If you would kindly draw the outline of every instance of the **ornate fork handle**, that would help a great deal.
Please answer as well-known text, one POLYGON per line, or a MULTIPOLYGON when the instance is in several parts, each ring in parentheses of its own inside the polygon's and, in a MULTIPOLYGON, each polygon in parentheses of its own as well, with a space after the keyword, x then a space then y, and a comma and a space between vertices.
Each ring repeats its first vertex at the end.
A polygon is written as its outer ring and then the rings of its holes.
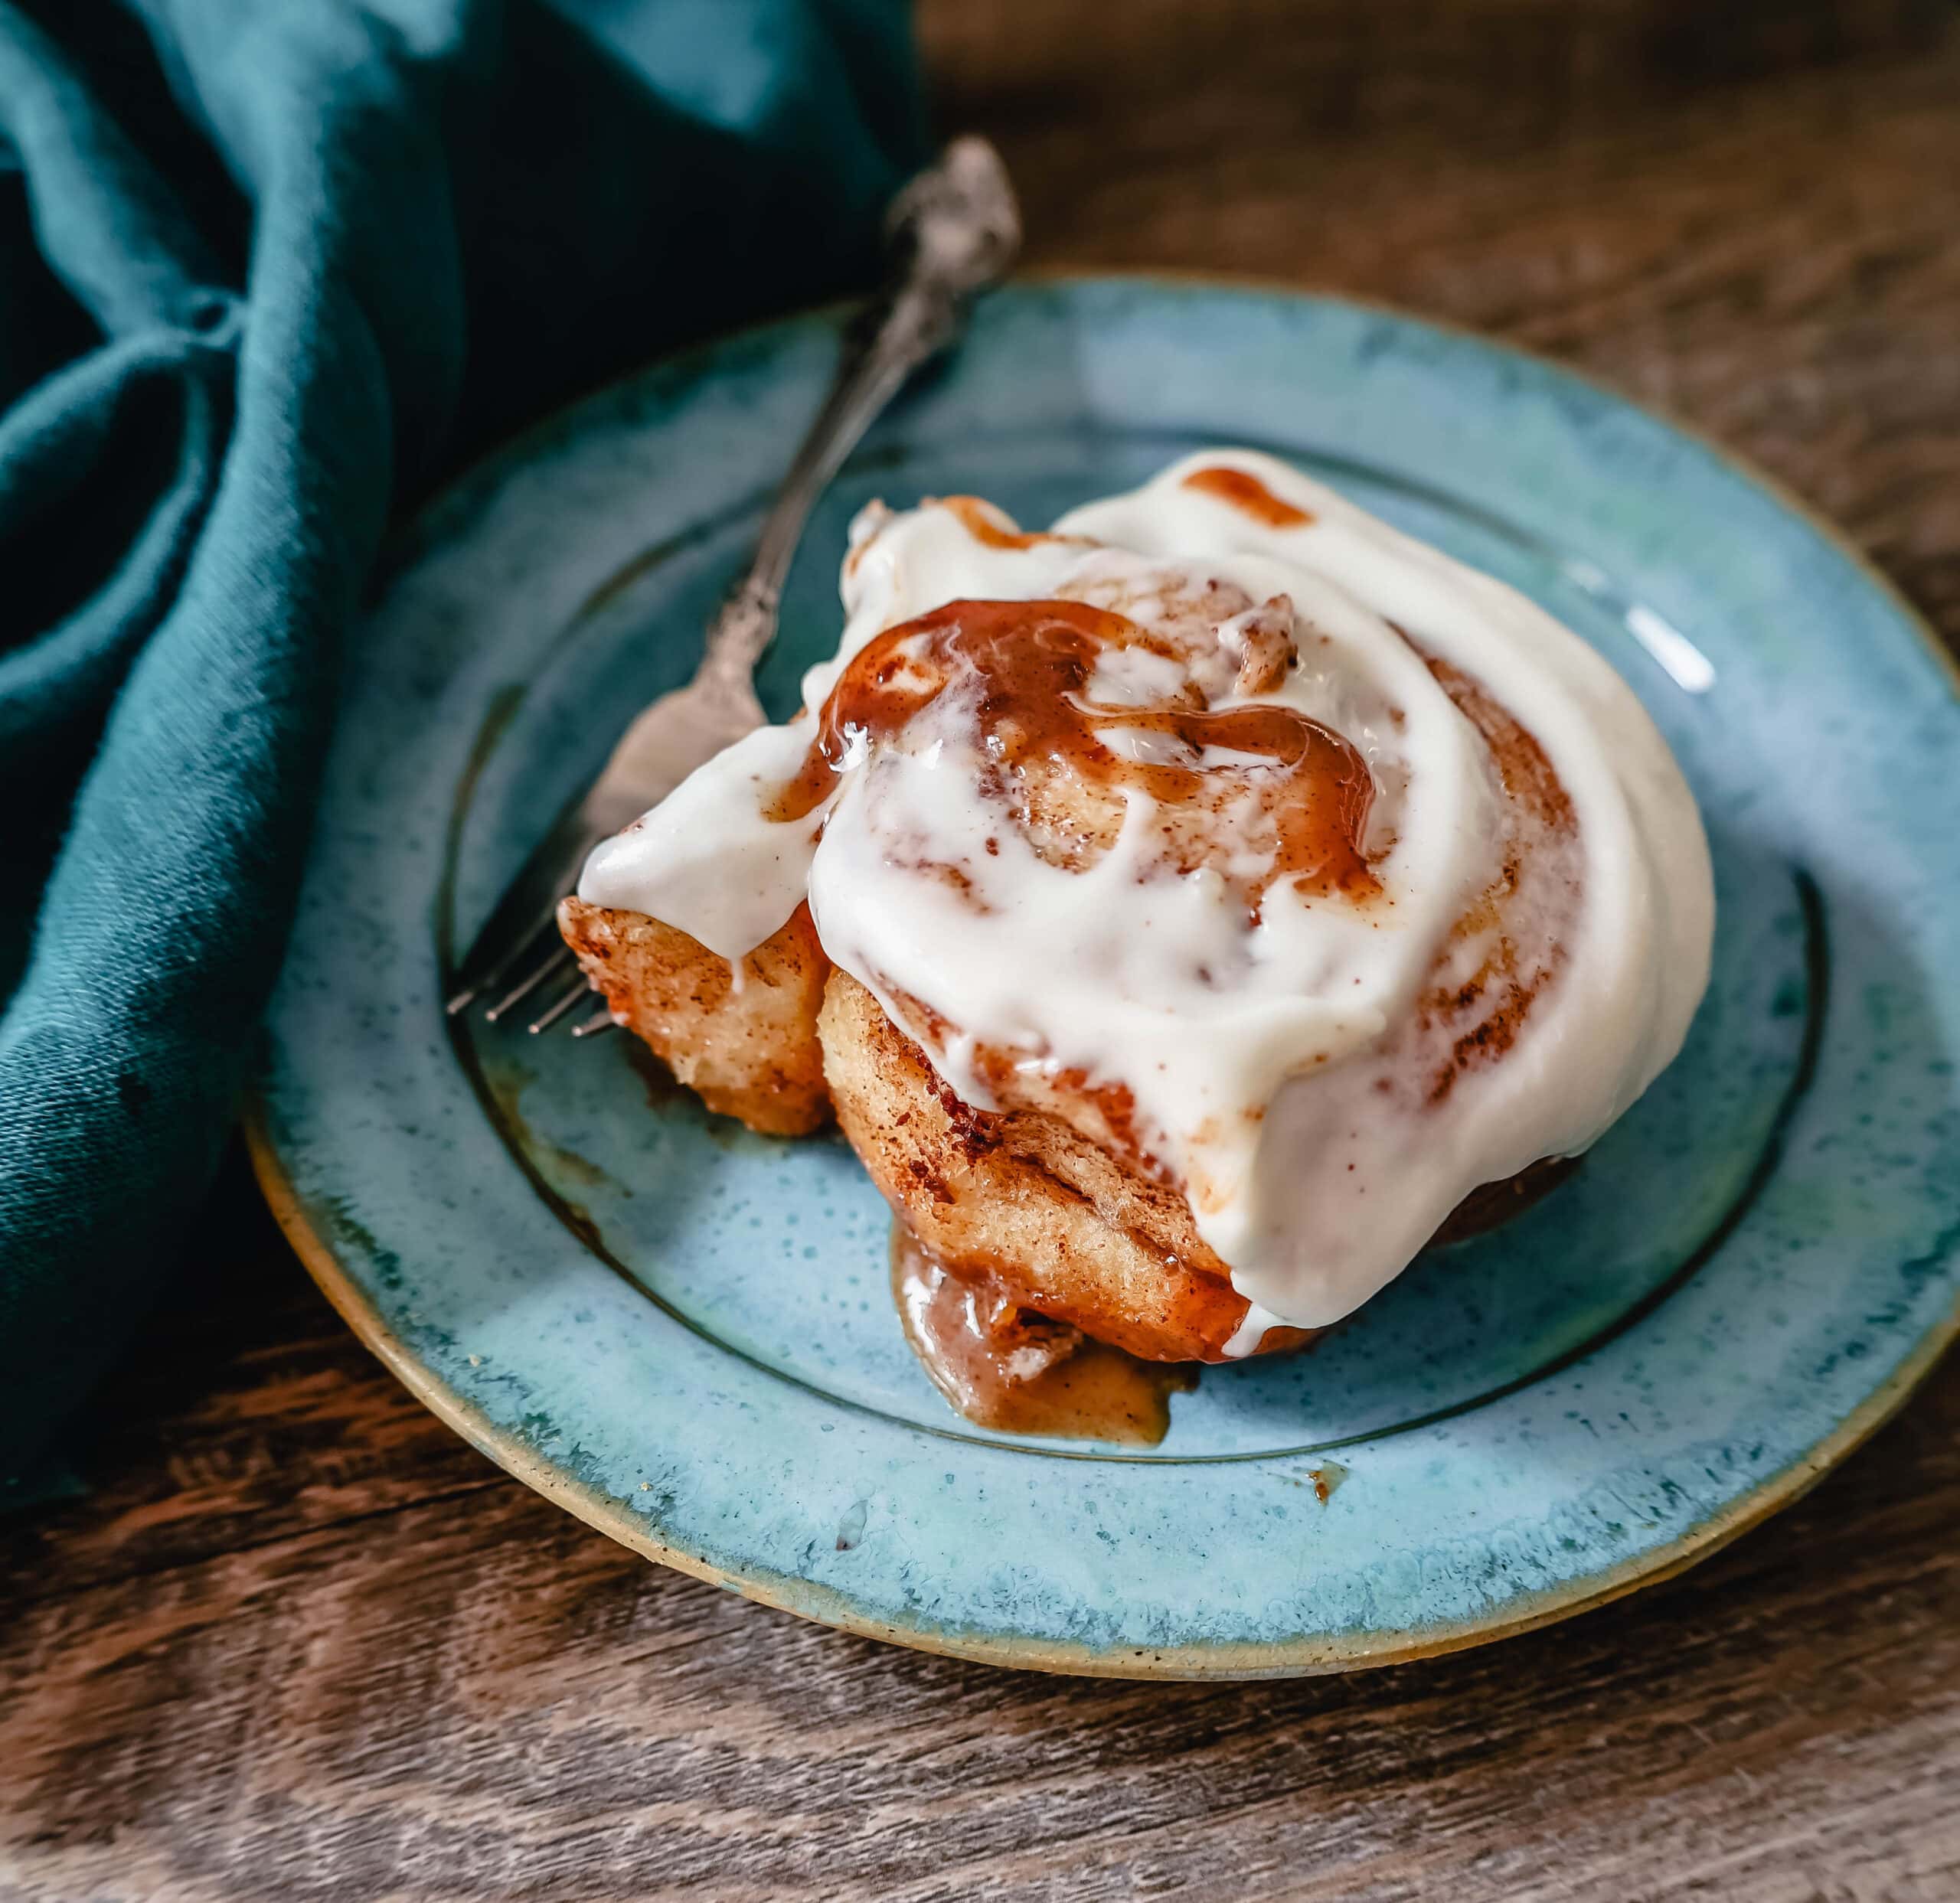
POLYGON ((782 587, 811 508, 847 457, 912 372, 954 339, 962 325, 965 300, 1004 273, 1019 244, 1019 225, 1013 193, 998 155, 985 141, 965 138, 950 144, 938 163, 913 180, 892 203, 886 226, 897 262, 885 292, 853 331, 830 392, 798 450, 761 530, 753 561, 711 624, 697 677, 762 717, 753 691, 753 673, 774 638, 782 587))

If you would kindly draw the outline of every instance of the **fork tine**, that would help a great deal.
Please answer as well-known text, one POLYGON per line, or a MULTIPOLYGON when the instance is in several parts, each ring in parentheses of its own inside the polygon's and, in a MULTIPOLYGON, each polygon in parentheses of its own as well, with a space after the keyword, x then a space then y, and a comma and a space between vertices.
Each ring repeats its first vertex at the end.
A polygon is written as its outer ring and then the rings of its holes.
POLYGON ((609 1007, 602 1006, 591 1017, 573 1027, 570 1034, 575 1040, 604 1034, 619 1028, 609 1007))
POLYGON ((588 815, 582 801, 567 807, 544 837, 537 843, 505 890, 453 974, 454 989, 446 1002, 452 1015, 486 994, 492 996, 532 958, 541 955, 538 947, 547 933, 554 933, 557 906, 576 882, 586 856, 593 844, 620 822, 603 824, 588 815))
POLYGON ((574 973, 572 981, 564 993, 537 1017, 531 1021, 527 1027, 530 1034, 537 1035, 547 1030, 567 1012, 582 996, 589 995, 590 987, 583 972, 574 973))
MULTIPOLYGON (((446 1014, 455 1016, 485 995, 495 997, 514 974, 534 961, 544 961, 546 953, 557 941, 555 906, 541 916, 478 977, 452 992, 445 1002, 446 1014)), ((509 1000, 500 1000, 499 1009, 509 1000)))
POLYGON ((487 1019, 494 1023, 556 973, 561 973, 571 961, 571 953, 560 943, 554 952, 542 958, 522 979, 485 1013, 487 1019))

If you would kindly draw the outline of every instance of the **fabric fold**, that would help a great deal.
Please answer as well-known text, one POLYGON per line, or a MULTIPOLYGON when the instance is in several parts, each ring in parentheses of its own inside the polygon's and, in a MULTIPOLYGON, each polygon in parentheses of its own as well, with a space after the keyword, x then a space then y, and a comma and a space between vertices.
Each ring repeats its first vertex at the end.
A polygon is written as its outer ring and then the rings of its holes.
POLYGON ((0 548, 24 580, 0 613, 0 785, 13 801, 0 864, 8 880, 0 977, 0 1475, 21 1470, 137 1327, 172 1239, 209 1181, 279 959, 302 865, 345 636, 390 513, 452 460, 598 377, 720 325, 844 289, 868 274, 882 202, 920 153, 904 10, 897 0, 621 0, 553 10, 533 0, 317 0, 291 8, 237 0, 142 0, 134 8, 177 109, 162 131, 136 61, 96 60, 63 18, 36 25, 0 0, 0 118, 38 254, 0 287, 0 548), (222 235, 243 204, 251 223, 245 282, 226 282, 222 235), (100 335, 79 359, 32 362, 38 335, 100 335), (214 150, 239 201, 212 193, 214 150))

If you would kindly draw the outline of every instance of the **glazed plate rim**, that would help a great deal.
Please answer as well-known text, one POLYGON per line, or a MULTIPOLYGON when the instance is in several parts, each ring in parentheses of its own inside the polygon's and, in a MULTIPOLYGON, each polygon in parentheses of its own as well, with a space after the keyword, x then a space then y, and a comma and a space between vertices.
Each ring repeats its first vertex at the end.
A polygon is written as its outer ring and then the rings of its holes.
POLYGON ((1197 1640, 1174 1647, 1118 1649, 939 1627, 868 1614, 836 1588, 776 1572, 730 1572, 704 1557, 652 1538, 626 1507, 541 1454, 430 1371, 344 1269, 294 1190, 266 1125, 262 1097, 255 1088, 247 1104, 243 1134, 256 1180, 270 1211, 308 1272, 353 1333, 425 1407, 504 1470, 586 1523, 643 1557, 761 1604, 837 1630, 937 1655, 1062 1676, 1175 1681, 1236 1681, 1321 1675, 1405 1663, 1481 1646, 1561 1621, 1679 1575, 1795 1503, 1888 1423, 1909 1400, 1960 1334, 1960 1303, 1856 1412, 1818 1446, 1663 1549, 1631 1558, 1616 1568, 1530 1595, 1505 1616, 1425 1629, 1420 1637, 1399 1634, 1316 1634, 1291 1641, 1197 1640))
MULTIPOLYGON (((755 1563, 737 1569, 659 1537, 624 1500, 590 1484, 459 1391, 400 1335, 337 1251, 330 1230, 308 1207, 273 1136, 269 1076, 253 1084, 244 1122, 253 1165, 272 1212, 315 1281, 358 1336, 423 1405, 508 1473, 633 1551, 696 1577, 830 1627, 935 1653, 1046 1672, 1135 1678, 1241 1679, 1328 1672, 1400 1663, 1464 1648, 1547 1624, 1677 1575, 1793 1501, 1879 1428, 1902 1406, 1960 1332, 1960 1299, 1922 1333, 1881 1380, 1821 1439, 1664 1543, 1510 1599, 1471 1618, 1407 1628, 1303 1633, 1280 1639, 1192 1638, 1161 1647, 1118 1646, 939 1623, 864 1604, 843 1588, 755 1563)), ((1284 282, 1191 273, 1030 273, 1018 282, 1034 291, 1105 286, 1137 292, 1243 293, 1275 303, 1331 305, 1377 314, 1416 331, 1439 332, 1587 390, 1615 408, 1652 416, 1652 411, 1562 365, 1436 321, 1366 300, 1307 292, 1284 282)), ((740 341, 832 321, 836 306, 760 324, 703 343, 585 397, 473 463, 426 505, 402 534, 388 578, 404 571, 428 542, 430 526, 453 499, 524 465, 536 446, 562 439, 577 422, 658 373, 707 366, 740 341)), ((1660 423, 1769 498, 1854 567, 1958 686, 1960 668, 1900 592, 1839 531, 1744 459, 1664 415, 1660 423)))

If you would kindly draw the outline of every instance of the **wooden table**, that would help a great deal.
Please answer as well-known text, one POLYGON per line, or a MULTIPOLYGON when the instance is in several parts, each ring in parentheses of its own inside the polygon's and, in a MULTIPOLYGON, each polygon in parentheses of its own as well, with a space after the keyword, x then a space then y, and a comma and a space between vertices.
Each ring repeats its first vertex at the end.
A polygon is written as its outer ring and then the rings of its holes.
MULTIPOLYGON (((840 1637, 643 1564, 505 1478, 422 1412, 358 1347, 305 1279, 234 1164, 212 1202, 177 1300, 117 1378, 84 1465, 87 1497, 0 1525, 0 1898, 1960 1898, 1960 1367, 1940 1372, 1902 1418, 1795 1510, 1676 1583, 1498 1647, 1357 1677, 1243 1687, 1131 1686, 1016 1676, 840 1637)), ((923 21, 945 122, 993 132, 1020 177, 1038 261, 1250 272, 1392 300, 1550 351, 1738 446, 1842 522, 1952 638, 1960 635, 1960 35, 1942 5, 1536 0, 932 0, 923 21)))

